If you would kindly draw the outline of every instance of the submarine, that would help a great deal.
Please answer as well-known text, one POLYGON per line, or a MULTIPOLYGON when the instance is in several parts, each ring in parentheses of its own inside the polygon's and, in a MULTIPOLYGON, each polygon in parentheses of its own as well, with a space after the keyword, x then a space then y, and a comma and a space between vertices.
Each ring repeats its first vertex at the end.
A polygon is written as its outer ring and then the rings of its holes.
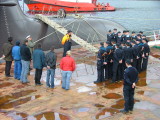
MULTIPOLYGON (((19 0, 0 0, 0 55, 2 55, 2 45, 6 42, 8 41, 8 37, 13 37, 13 45, 18 39, 22 44, 26 37, 26 36, 31 35, 34 41, 41 39, 38 43, 41 43, 42 45, 43 50, 46 51, 50 49, 53 45, 56 49, 64 47, 61 44, 61 40, 63 36, 64 35, 58 32, 55 32, 56 30, 40 20, 35 18, 33 15, 25 14, 22 10, 18 1, 19 0)), ((90 43, 102 41, 106 41, 107 37, 106 35, 108 30, 116 28, 120 31, 124 30, 124 27, 119 24, 112 21, 107 20, 103 19, 97 19, 86 17, 88 18, 83 18, 86 20, 81 19, 75 20, 75 18, 71 17, 67 17, 65 18, 52 18, 54 21, 63 26, 66 26, 66 29, 71 30, 72 30, 74 34, 75 34, 84 40, 85 40, 90 43)), ((73 45, 78 45, 74 42, 73 40, 73 45)))

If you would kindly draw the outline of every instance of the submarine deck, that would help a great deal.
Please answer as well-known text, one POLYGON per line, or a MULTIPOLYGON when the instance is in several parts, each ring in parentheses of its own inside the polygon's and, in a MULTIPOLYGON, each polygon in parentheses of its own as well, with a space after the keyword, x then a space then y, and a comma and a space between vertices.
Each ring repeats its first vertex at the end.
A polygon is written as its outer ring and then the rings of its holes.
MULTIPOLYGON (((135 93, 135 106, 133 114, 125 115, 119 113, 119 109, 122 109, 124 103, 122 91, 122 82, 111 84, 109 82, 105 82, 97 85, 93 84, 93 81, 96 80, 96 57, 89 52, 81 48, 73 48, 73 56, 76 60, 77 64, 77 70, 73 74, 71 82, 71 89, 68 91, 61 89, 61 73, 59 68, 56 69, 56 75, 55 79, 56 89, 49 89, 45 87, 45 83, 46 69, 43 70, 42 80, 43 86, 34 86, 34 70, 32 70, 29 77, 30 83, 25 85, 20 83, 19 81, 12 78, 8 78, 4 77, 4 64, 0 64, 0 120, 94 120, 98 119, 103 120, 147 120, 151 119, 158 120, 160 116, 160 84, 160 76, 158 72, 160 69, 160 60, 158 59, 160 56, 160 51, 157 49, 151 48, 152 55, 149 59, 149 63, 147 71, 143 72, 139 75, 140 79, 137 85, 135 93), (77 59, 79 58, 83 58, 87 57, 90 59, 77 59)), ((56 52, 58 56, 58 63, 62 55, 62 50, 57 50, 56 52)), ((12 67, 12 75, 13 73, 13 65, 12 67)))

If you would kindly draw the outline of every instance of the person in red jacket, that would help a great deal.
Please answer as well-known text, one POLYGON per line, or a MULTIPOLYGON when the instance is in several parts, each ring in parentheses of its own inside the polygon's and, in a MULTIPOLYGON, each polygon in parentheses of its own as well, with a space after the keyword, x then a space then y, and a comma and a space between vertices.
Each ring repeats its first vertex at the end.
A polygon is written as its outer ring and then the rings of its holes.
POLYGON ((70 82, 71 76, 73 72, 75 69, 75 61, 71 56, 71 51, 67 51, 67 53, 66 57, 63 57, 60 62, 60 67, 62 71, 62 88, 66 90, 69 90, 70 88, 70 82))

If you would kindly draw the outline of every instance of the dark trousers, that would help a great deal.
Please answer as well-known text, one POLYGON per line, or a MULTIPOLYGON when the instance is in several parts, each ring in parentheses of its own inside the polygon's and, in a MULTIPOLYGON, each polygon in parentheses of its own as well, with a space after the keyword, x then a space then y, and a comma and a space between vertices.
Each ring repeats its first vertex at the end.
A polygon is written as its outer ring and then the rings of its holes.
POLYGON ((10 72, 12 63, 12 61, 6 61, 5 71, 5 75, 8 76, 10 76, 10 72))
POLYGON ((66 43, 64 46, 63 58, 64 57, 66 56, 66 52, 70 50, 71 50, 71 45, 73 44, 69 43, 66 43))
POLYGON ((97 69, 97 71, 98 77, 97 75, 98 79, 97 77, 97 82, 103 82, 104 80, 104 67, 99 68, 101 69, 97 69))
POLYGON ((108 79, 112 79, 113 73, 113 63, 109 62, 108 65, 108 79))
POLYGON ((134 90, 136 90, 131 87, 133 86, 130 86, 124 85, 123 89, 124 101, 125 99, 124 110, 126 111, 130 111, 128 110, 132 111, 134 106, 134 90))
POLYGON ((113 73, 112 82, 114 82, 118 80, 121 80, 123 76, 122 73, 122 64, 117 63, 119 62, 114 62, 113 65, 113 73))
POLYGON ((132 66, 136 68, 137 68, 138 62, 138 60, 137 59, 133 59, 133 61, 132 66))
POLYGON ((142 64, 142 58, 139 58, 137 63, 137 67, 136 67, 139 73, 141 72, 142 64))
POLYGON ((142 67, 142 71, 146 70, 147 69, 148 61, 148 57, 144 58, 143 57, 142 67))
POLYGON ((36 69, 35 76, 35 84, 40 84, 41 82, 40 81, 42 74, 42 69, 36 69))
POLYGON ((105 79, 109 79, 109 68, 108 64, 106 65, 104 65, 105 73, 105 79))

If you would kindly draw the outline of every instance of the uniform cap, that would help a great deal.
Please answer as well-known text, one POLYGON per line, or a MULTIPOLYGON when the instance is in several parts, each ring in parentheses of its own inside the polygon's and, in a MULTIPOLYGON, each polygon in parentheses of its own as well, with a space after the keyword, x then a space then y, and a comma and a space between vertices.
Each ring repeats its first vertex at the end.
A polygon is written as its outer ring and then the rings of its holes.
POLYGON ((27 39, 31 37, 31 35, 29 35, 25 38, 27 39))

